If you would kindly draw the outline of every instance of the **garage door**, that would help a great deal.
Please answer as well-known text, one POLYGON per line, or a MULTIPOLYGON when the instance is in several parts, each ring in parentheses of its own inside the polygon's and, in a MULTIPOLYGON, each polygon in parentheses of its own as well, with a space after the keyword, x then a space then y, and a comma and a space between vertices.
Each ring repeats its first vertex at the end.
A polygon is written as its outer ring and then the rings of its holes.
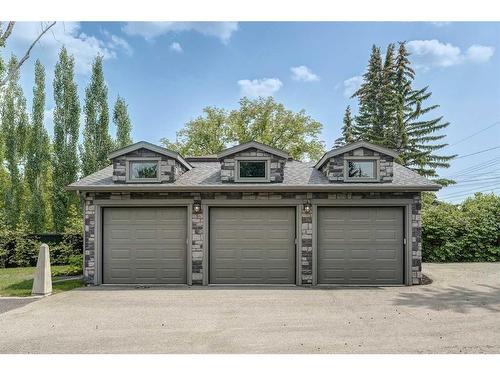
POLYGON ((176 283, 186 283, 186 245, 187 209, 183 207, 157 207, 137 208, 104 208, 103 217, 103 283, 123 283, 138 284, 163 283, 167 284, 176 283))
POLYGON ((319 207, 318 212, 318 284, 403 284, 404 251, 403 240, 403 208, 399 207, 319 207))
POLYGON ((210 208, 210 282, 225 284, 295 284, 295 209, 291 207, 239 207, 224 208, 210 208))

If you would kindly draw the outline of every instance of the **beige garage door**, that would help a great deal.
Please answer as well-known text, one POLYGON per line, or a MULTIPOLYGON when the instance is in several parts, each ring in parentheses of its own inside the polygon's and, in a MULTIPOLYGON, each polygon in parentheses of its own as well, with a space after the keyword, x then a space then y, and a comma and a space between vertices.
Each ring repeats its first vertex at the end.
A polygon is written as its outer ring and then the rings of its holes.
POLYGON ((404 251, 403 240, 403 208, 399 207, 319 207, 318 212, 318 283, 325 284, 403 284, 404 251))
POLYGON ((295 209, 291 207, 221 207, 210 209, 210 283, 218 284, 295 284, 295 209))
POLYGON ((118 208, 103 208, 103 282, 115 284, 123 283, 132 284, 181 284, 186 283, 186 255, 187 209, 183 207, 161 207, 127 208, 122 207, 118 208))

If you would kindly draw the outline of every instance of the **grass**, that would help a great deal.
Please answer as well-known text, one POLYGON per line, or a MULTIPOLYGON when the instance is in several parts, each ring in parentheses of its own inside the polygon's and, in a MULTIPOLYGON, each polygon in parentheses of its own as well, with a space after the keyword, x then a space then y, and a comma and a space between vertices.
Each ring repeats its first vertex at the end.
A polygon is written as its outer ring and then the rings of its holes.
MULTIPOLYGON (((18 268, 4 268, 0 269, 0 296, 30 296, 36 267, 20 267, 18 268)), ((82 279, 65 280, 61 280, 59 276, 74 274, 74 269, 70 266, 51 266, 52 276, 52 294, 70 290, 84 285, 82 279)))

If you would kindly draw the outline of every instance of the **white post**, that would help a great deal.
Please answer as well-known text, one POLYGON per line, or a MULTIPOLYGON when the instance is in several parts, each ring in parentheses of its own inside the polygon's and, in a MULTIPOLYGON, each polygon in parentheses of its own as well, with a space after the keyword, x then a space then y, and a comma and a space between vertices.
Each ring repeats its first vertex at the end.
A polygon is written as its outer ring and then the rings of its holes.
POLYGON ((52 293, 51 270, 50 263, 49 248, 47 244, 42 244, 40 247, 37 263, 35 276, 33 282, 32 295, 49 295, 52 293))

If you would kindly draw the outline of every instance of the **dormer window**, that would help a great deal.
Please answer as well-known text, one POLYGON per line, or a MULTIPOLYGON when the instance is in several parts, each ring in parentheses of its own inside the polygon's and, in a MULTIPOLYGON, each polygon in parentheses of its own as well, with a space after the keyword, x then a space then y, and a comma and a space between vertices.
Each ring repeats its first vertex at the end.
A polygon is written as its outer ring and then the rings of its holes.
POLYGON ((236 158, 236 182, 270 182, 270 159, 256 159, 236 158))
POLYGON ((127 182, 152 182, 159 181, 159 165, 160 159, 152 158, 143 158, 145 159, 127 160, 127 182))
POLYGON ((345 157, 344 166, 344 171, 345 181, 370 182, 378 181, 379 160, 374 158, 350 157, 345 157))

